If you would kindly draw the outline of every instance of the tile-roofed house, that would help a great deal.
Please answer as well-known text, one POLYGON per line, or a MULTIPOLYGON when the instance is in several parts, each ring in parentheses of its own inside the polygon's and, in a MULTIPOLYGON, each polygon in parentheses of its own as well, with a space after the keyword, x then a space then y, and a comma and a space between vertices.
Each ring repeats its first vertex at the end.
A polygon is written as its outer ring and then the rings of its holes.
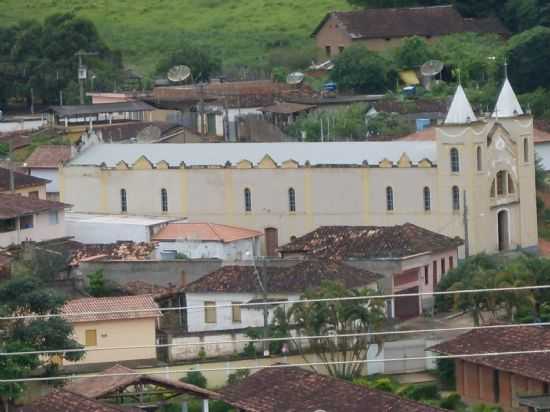
MULTIPOLYGON (((46 198, 45 193, 45 188, 49 180, 18 172, 13 172, 15 192, 19 194, 27 195, 31 192, 35 192, 30 196, 38 197, 44 199, 46 198)), ((5 168, 0 168, 0 193, 8 193, 10 190, 10 170, 5 168)))
POLYGON ((150 384, 168 389, 181 394, 183 393, 195 395, 206 399, 217 398, 217 393, 194 385, 176 380, 169 379, 153 374, 144 374, 119 364, 115 365, 102 371, 101 375, 112 375, 87 378, 81 378, 65 385, 64 389, 92 399, 98 399, 105 398, 113 394, 119 394, 129 387, 141 384, 145 385, 150 384))
POLYGON ((67 162, 71 157, 71 146, 67 145, 42 145, 37 147, 25 161, 25 167, 32 169, 57 169, 60 163, 67 162))
POLYGON ((121 406, 109 403, 102 403, 95 400, 64 389, 53 389, 50 393, 19 409, 20 412, 137 412, 142 411, 142 409, 125 406, 121 406))
MULTIPOLYGON (((308 259, 289 267, 283 267, 269 266, 265 268, 269 282, 269 293, 287 293, 302 294, 307 290, 319 287, 323 281, 335 281, 340 282, 347 288, 360 288, 377 282, 382 276, 372 272, 355 268, 342 262, 312 259, 308 259)), ((255 266, 224 266, 219 269, 191 283, 185 287, 186 293, 255 293, 261 292, 257 278, 255 266)))
POLYGON ((311 36, 316 38, 317 47, 325 51, 328 58, 334 56, 353 43, 360 41, 366 44, 372 50, 379 51, 400 45, 402 39, 413 36, 420 36, 430 40, 451 34, 468 32, 481 33, 494 33, 503 36, 509 35, 509 31, 505 27, 497 18, 492 17, 479 20, 463 18, 453 5, 443 5, 441 6, 398 8, 373 8, 344 12, 332 12, 327 14, 315 29, 311 36))
POLYGON ((509 328, 476 329, 434 346, 428 350, 438 353, 455 357, 455 371, 457 391, 464 399, 474 402, 487 402, 497 404, 508 411, 517 406, 517 395, 534 395, 547 393, 547 389, 550 384, 550 329, 546 327, 534 326, 522 326, 509 328), (547 349, 549 353, 516 354, 492 356, 468 356, 463 357, 459 355, 470 355, 509 352, 534 351, 547 349))
POLYGON ((70 207, 68 204, 15 194, 0 194, 0 224, 2 228, 0 232, 0 247, 6 247, 13 244, 18 245, 24 241, 41 241, 65 237, 64 209, 70 207))
POLYGON ((550 121, 546 120, 535 120, 534 125, 534 143, 536 152, 538 156, 541 160, 542 165, 545 170, 550 170, 550 121))
MULTIPOLYGON (((384 274, 385 278, 383 285, 384 293, 402 294, 423 292, 428 293, 432 292, 445 273, 454 267, 458 261, 458 247, 463 244, 461 239, 449 237, 415 225, 408 223, 403 225, 389 226, 324 226, 295 239, 278 249, 283 258, 310 257, 325 258, 335 260, 343 260, 352 265, 384 274)), ((431 308, 434 299, 425 295, 421 298, 414 297, 393 299, 394 302, 390 316, 402 319, 414 317, 431 308)))
POLYGON ((157 252, 159 256, 179 253, 189 258, 216 258, 224 260, 233 260, 250 259, 258 253, 259 247, 259 239, 263 234, 258 231, 240 227, 211 223, 170 222, 155 235, 152 240, 158 243, 157 252))
POLYGON ((433 412, 444 411, 442 409, 402 398, 384 391, 372 389, 335 378, 322 375, 312 371, 280 364, 280 367, 263 369, 251 375, 239 383, 221 388, 221 399, 241 412, 311 412, 322 411, 329 412, 433 412))
MULTIPOLYGON (((62 309, 62 313, 67 321, 73 326, 73 333, 77 341, 86 347, 93 347, 97 348, 108 347, 141 346, 137 348, 127 349, 123 351, 88 351, 83 359, 76 364, 106 363, 122 361, 130 361, 153 364, 156 360, 156 350, 154 346, 156 342, 156 330, 161 311, 151 295, 139 295, 137 296, 127 296, 77 299, 67 302, 62 309)), ((72 362, 67 364, 73 366, 72 362)))

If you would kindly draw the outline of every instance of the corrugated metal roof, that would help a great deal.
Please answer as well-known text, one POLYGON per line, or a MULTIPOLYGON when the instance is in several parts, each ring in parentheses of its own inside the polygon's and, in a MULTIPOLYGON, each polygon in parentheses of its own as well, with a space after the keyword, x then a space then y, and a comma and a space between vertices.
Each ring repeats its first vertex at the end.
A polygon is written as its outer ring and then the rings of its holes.
POLYGON ((60 117, 97 114, 103 113, 130 112, 152 111, 155 109, 148 104, 140 101, 133 102, 127 102, 109 103, 85 105, 50 106, 50 110, 60 117))
POLYGON ((106 144, 92 146, 71 161, 68 166, 85 165, 100 166, 103 162, 108 167, 114 167, 118 162, 123 161, 130 165, 136 162, 140 157, 144 156, 154 164, 164 160, 171 166, 176 167, 183 163, 188 166, 222 166, 229 162, 234 165, 244 159, 257 165, 267 154, 278 164, 291 159, 303 165, 308 161, 312 166, 319 165, 361 165, 365 161, 371 164, 376 164, 385 159, 392 161, 398 161, 404 152, 414 164, 426 158, 435 164, 436 156, 436 142, 415 142, 397 141, 395 142, 341 142, 319 143, 225 143, 213 144, 203 143, 181 144, 106 144))

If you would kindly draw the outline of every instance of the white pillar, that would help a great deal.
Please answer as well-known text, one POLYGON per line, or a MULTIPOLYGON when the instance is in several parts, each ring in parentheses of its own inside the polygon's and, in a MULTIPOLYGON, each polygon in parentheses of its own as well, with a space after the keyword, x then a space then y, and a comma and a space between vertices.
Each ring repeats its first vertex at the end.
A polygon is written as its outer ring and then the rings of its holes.
POLYGON ((202 412, 209 412, 209 400, 207 399, 203 399, 203 403, 202 412))
POLYGON ((181 412, 188 412, 188 402, 186 401, 182 401, 181 406, 181 412))

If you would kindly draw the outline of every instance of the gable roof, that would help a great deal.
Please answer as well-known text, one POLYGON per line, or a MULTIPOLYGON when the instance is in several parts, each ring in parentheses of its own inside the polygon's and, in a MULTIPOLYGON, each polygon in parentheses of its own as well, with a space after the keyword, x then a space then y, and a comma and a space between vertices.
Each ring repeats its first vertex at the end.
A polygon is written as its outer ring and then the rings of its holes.
MULTIPOLYGON (((36 187, 45 185, 50 182, 49 180, 36 177, 24 173, 14 172, 14 184, 16 190, 25 188, 36 187)), ((0 168, 0 191, 10 191, 10 173, 9 169, 5 168, 0 168)))
POLYGON ((164 160, 172 167, 179 167, 183 163, 187 166, 218 166, 222 167, 228 163, 236 164, 245 159, 257 165, 267 154, 279 165, 291 159, 302 165, 309 162, 312 166, 333 165, 363 165, 365 161, 369 164, 377 164, 384 159, 397 162, 405 152, 413 163, 426 159, 436 163, 436 146, 434 142, 400 142, 319 142, 313 143, 295 142, 273 143, 219 143, 215 144, 203 143, 181 144, 121 144, 95 145, 85 150, 69 162, 68 166, 99 166, 103 164, 107 167, 115 167, 121 160, 130 166, 144 155, 151 163, 156 164, 164 160))
POLYGON ((263 235, 258 231, 249 229, 226 225, 210 223, 200 223, 172 222, 167 225, 154 236, 152 240, 159 241, 167 240, 170 241, 182 240, 205 241, 211 241, 227 243, 235 241, 254 238, 263 235))
POLYGON ((321 258, 338 258, 342 259, 351 258, 384 259, 392 258, 397 259, 424 253, 436 253, 454 249, 463 244, 461 239, 449 237, 412 224, 408 223, 403 225, 391 226, 323 226, 279 248, 280 253, 303 253, 321 258))
MULTIPOLYGON (((521 326, 523 327, 483 329, 476 329, 428 349, 440 353, 450 355, 488 353, 539 350, 550 349, 550 328, 535 326, 521 326)), ((550 383, 550 353, 537 353, 533 354, 522 354, 498 356, 484 356, 463 358, 466 361, 483 365, 500 370, 550 383)))
POLYGON ((353 412, 434 412, 444 410, 399 397, 390 393, 372 389, 335 378, 318 374, 309 370, 281 365, 281 368, 269 368, 258 371, 237 384, 227 386, 221 389, 221 400, 245 412, 313 412, 320 410, 328 412, 336 412, 340 411, 353 412))
MULTIPOLYGON (((347 288, 355 288, 364 287, 382 278, 382 276, 369 271, 355 268, 342 262, 312 259, 308 259, 290 267, 280 267, 270 266, 266 267, 269 293, 302 293, 309 289, 319 287, 323 281, 339 281, 347 288)), ((258 282, 254 266, 225 266, 187 285, 184 289, 186 293, 256 293, 261 291, 258 282)))
POLYGON ((334 12, 327 14, 311 35, 314 36, 318 33, 330 17, 334 17, 345 32, 353 39, 386 38, 397 38, 415 36, 439 36, 465 32, 509 34, 509 32, 497 18, 484 19, 479 22, 474 19, 464 19, 458 11, 451 5, 443 5, 441 6, 401 8, 374 8, 345 12, 334 12))
POLYGON ((67 314, 77 314, 75 315, 66 315, 66 319, 72 323, 83 322, 134 319, 151 318, 155 318, 162 315, 157 304, 154 300, 152 295, 139 295, 135 296, 106 297, 98 298, 87 298, 72 300, 66 303, 62 309, 62 313, 67 314), (142 313, 136 310, 144 310, 142 313))
POLYGON ((52 210, 61 210, 71 206, 70 205, 59 202, 33 198, 16 194, 0 194, 0 219, 11 219, 19 216, 35 214, 52 210))
POLYGON ((459 84, 456 90, 450 107, 445 120, 444 124, 465 124, 473 122, 477 120, 470 103, 467 98, 463 88, 461 84, 459 84))
POLYGON ((101 372, 104 375, 113 375, 87 378, 81 378, 65 385, 64 389, 87 397, 97 399, 116 392, 139 382, 155 384, 181 392, 189 393, 206 398, 215 398, 219 395, 212 391, 190 384, 153 375, 135 373, 138 371, 126 367, 122 365, 118 364, 101 372))
POLYGON ((141 411, 141 409, 128 407, 124 407, 112 404, 102 403, 76 393, 61 389, 54 389, 48 394, 25 406, 20 409, 21 412, 118 412, 141 411))
POLYGON ((43 145, 37 147, 25 161, 25 167, 30 168, 36 168, 57 169, 60 163, 69 161, 71 157, 71 146, 67 145, 43 145))

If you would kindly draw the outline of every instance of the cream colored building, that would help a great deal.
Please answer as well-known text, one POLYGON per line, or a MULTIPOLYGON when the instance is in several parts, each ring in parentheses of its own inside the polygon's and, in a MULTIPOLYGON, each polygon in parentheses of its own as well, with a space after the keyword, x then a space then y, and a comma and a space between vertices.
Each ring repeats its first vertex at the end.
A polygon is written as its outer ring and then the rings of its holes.
POLYGON ((124 361, 151 362, 156 359, 156 328, 158 319, 161 315, 158 306, 151 295, 140 295, 138 296, 131 296, 96 298, 86 298, 69 301, 63 308, 66 318, 73 325, 73 335, 76 340, 87 349, 84 358, 76 363, 66 362, 67 365, 74 364, 110 363, 124 361), (125 347, 137 347, 137 348, 101 350, 102 348, 125 347))
POLYGON ((192 222, 204 221, 241 226, 264 231, 267 254, 274 254, 277 246, 324 225, 392 225, 410 222, 442 234, 464 238, 470 253, 489 252, 520 248, 537 249, 537 229, 534 172, 533 119, 522 111, 510 85, 506 79, 494 116, 477 120, 461 87, 457 91, 445 123, 437 129, 437 141, 293 143, 150 145, 96 145, 81 153, 60 171, 62 200, 73 205, 75 212, 186 217, 192 222))

